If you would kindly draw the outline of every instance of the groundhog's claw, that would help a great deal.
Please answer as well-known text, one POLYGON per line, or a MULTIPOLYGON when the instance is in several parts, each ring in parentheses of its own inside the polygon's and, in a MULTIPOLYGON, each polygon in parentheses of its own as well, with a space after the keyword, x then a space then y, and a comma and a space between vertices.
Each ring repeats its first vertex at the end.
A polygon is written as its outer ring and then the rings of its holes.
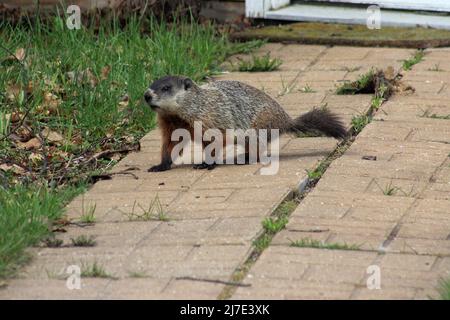
POLYGON ((158 165, 156 165, 151 167, 146 171, 151 172, 158 172, 165 171, 170 169, 170 165, 160 164, 158 165))
POLYGON ((200 164, 194 164, 193 167, 195 169, 204 169, 211 170, 215 168, 218 165, 214 163, 212 164, 208 164, 204 162, 200 164))

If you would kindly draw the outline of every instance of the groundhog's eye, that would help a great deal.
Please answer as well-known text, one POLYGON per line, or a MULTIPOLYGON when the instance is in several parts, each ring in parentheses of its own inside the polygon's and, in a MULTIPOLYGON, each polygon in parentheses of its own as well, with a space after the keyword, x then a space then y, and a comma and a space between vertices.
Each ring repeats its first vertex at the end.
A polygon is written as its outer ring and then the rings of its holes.
POLYGON ((170 86, 163 86, 161 89, 162 92, 166 92, 170 90, 170 86))

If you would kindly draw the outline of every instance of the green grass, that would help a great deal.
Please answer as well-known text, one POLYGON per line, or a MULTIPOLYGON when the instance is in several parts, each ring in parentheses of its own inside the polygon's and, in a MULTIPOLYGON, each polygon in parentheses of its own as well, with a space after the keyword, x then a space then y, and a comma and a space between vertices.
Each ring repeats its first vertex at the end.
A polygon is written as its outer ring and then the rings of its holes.
POLYGON ((307 170, 306 169, 309 180, 314 181, 316 181, 320 179, 325 172, 328 167, 330 163, 328 161, 324 160, 325 161, 321 161, 317 167, 313 170, 307 170))
POLYGON ((360 133, 365 126, 369 123, 371 122, 371 117, 368 115, 364 114, 360 114, 360 115, 353 116, 351 122, 353 129, 355 132, 356 133, 360 133))
POLYGON ((299 203, 295 200, 287 200, 282 202, 273 213, 272 217, 265 218, 262 223, 263 229, 264 227, 264 232, 253 242, 256 252, 260 253, 269 246, 274 235, 283 229, 288 222, 288 218, 290 214, 294 211, 298 204, 299 203))
POLYGON ((96 262, 92 263, 94 264, 84 264, 81 269, 81 277, 94 278, 100 278, 117 279, 117 278, 107 272, 106 271, 103 266, 102 266, 96 262))
POLYGON ((429 118, 434 119, 449 120, 450 120, 450 115, 439 115, 433 114, 428 117, 429 118))
POLYGON ((336 89, 336 94, 341 95, 346 95, 364 93, 374 93, 375 89, 375 79, 376 75, 375 71, 372 69, 365 74, 361 74, 357 80, 353 82, 346 82, 341 86, 336 89))
POLYGON ((281 59, 271 57, 269 52, 262 56, 257 56, 253 55, 251 60, 244 60, 240 61, 238 66, 238 70, 242 72, 265 72, 277 70, 282 63, 281 59))
POLYGON ((358 250, 362 246, 353 244, 350 245, 345 243, 328 243, 321 241, 309 238, 305 238, 299 240, 291 241, 290 247, 291 245, 292 247, 311 248, 327 249, 334 250, 358 250))
MULTIPOLYGON (((94 157, 106 150, 135 150, 141 137, 155 126, 155 115, 142 101, 143 93, 151 81, 168 74, 180 74, 188 76, 197 82, 219 71, 219 66, 229 54, 247 51, 258 46, 261 42, 233 45, 211 25, 203 25, 181 21, 171 24, 149 20, 130 19, 124 27, 119 27, 119 22, 102 20, 99 27, 84 25, 81 30, 67 30, 63 19, 56 18, 50 21, 12 26, 4 22, 0 23, 0 255, 0 278, 13 275, 18 265, 25 260, 24 249, 48 236, 52 221, 62 216, 64 204, 74 195, 82 191, 92 175, 107 169, 116 163, 117 159, 108 156, 99 158, 94 157), (34 144, 26 148, 20 146, 34 140, 34 144), (24 52, 17 60, 12 55, 24 52)), ((88 208, 81 218, 81 222, 90 223, 96 221, 93 211, 88 208)), ((158 215, 158 219, 165 220, 165 215, 158 215)))
POLYGON ((129 271, 128 274, 130 278, 147 278, 148 276, 145 272, 141 271, 129 271))
POLYGON ((136 201, 134 201, 131 212, 125 212, 120 210, 123 215, 127 217, 129 221, 148 221, 153 220, 166 222, 170 220, 169 219, 168 215, 164 207, 161 203, 158 195, 157 194, 147 207, 144 207, 136 201))
POLYGON ((287 217, 283 217, 276 219, 270 218, 266 218, 262 223, 263 226, 266 231, 272 234, 274 234, 280 231, 284 228, 288 221, 287 217))
POLYGON ((414 55, 408 59, 404 60, 403 63, 403 69, 406 71, 411 70, 414 65, 417 64, 422 61, 425 55, 425 52, 422 50, 417 50, 414 55))
POLYGON ((80 235, 80 236, 71 239, 73 246, 82 247, 91 247, 96 245, 95 237, 91 236, 80 235))
POLYGON ((84 199, 83 197, 82 206, 82 211, 83 211, 80 217, 80 222, 86 224, 94 224, 96 221, 95 213, 96 209, 96 204, 88 204, 87 208, 84 203, 84 199))
POLYGON ((22 185, 17 185, 10 188, 4 188, 0 187, 0 277, 3 278, 13 275, 16 270, 17 266, 28 260, 27 256, 24 252, 25 248, 29 246, 36 245, 45 237, 50 235, 49 227, 49 223, 61 216, 63 207, 66 202, 76 194, 80 192, 82 188, 67 188, 62 191, 58 191, 43 187, 26 187, 22 185))
POLYGON ((305 93, 315 93, 316 91, 311 88, 309 84, 306 84, 304 87, 299 90, 300 92, 305 93))
POLYGON ((447 280, 441 280, 439 284, 438 290, 440 299, 443 300, 450 300, 450 279, 445 279, 447 280))

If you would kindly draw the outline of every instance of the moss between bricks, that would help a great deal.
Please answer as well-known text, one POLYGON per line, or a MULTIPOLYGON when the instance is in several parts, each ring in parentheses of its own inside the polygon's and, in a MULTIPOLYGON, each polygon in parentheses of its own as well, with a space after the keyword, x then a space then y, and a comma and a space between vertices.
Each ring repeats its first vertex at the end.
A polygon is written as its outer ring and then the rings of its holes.
POLYGON ((379 30, 371 30, 362 25, 331 24, 323 23, 311 23, 296 23, 284 25, 248 29, 242 32, 235 33, 231 35, 232 40, 247 41, 247 40, 262 39, 272 42, 288 42, 308 44, 367 46, 403 47, 408 48, 425 48, 450 46, 450 30, 444 30, 421 28, 407 28, 385 27, 379 30))

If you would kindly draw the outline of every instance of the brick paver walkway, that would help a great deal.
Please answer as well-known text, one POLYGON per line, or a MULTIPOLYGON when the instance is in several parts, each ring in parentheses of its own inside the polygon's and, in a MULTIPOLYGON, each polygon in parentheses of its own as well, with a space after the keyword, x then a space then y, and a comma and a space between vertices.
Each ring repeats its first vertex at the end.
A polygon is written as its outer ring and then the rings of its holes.
MULTIPOLYGON (((377 119, 364 130, 344 156, 333 163, 314 191, 307 196, 293 214, 286 229, 274 238, 274 242, 254 265, 244 283, 251 286, 238 288, 233 298, 350 298, 383 297, 423 298, 432 293, 437 277, 449 269, 448 214, 450 131, 447 121, 416 117, 421 108, 437 114, 450 113, 445 103, 450 89, 444 83, 449 72, 427 72, 435 60, 445 70, 450 51, 436 50, 405 76, 418 91, 412 96, 396 96, 378 112, 377 119), (330 242, 361 243, 360 251, 331 250, 288 247, 290 241, 305 237, 317 238, 330 242), (381 267, 382 291, 365 289, 366 267, 376 263, 381 267), (385 196, 380 189, 390 183, 397 188, 392 196, 385 196), (360 160, 362 155, 377 155, 377 161, 360 160)), ((159 161, 159 134, 156 129, 143 138, 141 152, 130 154, 114 168, 115 173, 134 166, 136 178, 128 175, 114 175, 112 180, 98 182, 84 195, 77 198, 68 207, 68 216, 76 221, 87 207, 95 203, 97 222, 92 226, 71 226, 60 237, 67 244, 78 235, 94 235, 98 244, 94 247, 33 248, 34 260, 6 289, 0 290, 0 298, 194 298, 216 299, 224 289, 235 269, 245 261, 252 249, 252 241, 262 232, 261 221, 295 190, 306 182, 306 169, 312 169, 336 147, 336 140, 329 138, 302 138, 282 137, 279 174, 272 176, 259 175, 260 165, 236 166, 221 166, 211 171, 198 171, 186 166, 160 173, 147 173, 146 169, 159 161), (67 267, 71 265, 91 266, 95 263, 115 278, 82 278, 82 290, 68 290, 66 286, 67 267), (126 213, 142 213, 140 207, 147 208, 157 195, 170 221, 130 221, 126 213)), ((261 48, 284 60, 280 71, 265 73, 233 73, 219 77, 244 81, 266 91, 277 99, 293 117, 325 103, 343 117, 349 126, 353 115, 366 112, 370 104, 370 95, 336 96, 333 90, 344 80, 354 79, 372 66, 400 68, 401 60, 408 58, 414 51, 401 49, 358 48, 269 44, 261 48), (300 92, 307 86, 314 92, 300 92)))
POLYGON ((268 250, 263 253, 244 282, 252 286, 238 289, 234 298, 292 298, 369 299, 373 298, 392 299, 418 299, 437 298, 438 279, 450 276, 450 157, 450 128, 448 120, 425 118, 425 114, 443 116, 450 115, 449 95, 450 75, 450 49, 428 50, 424 61, 405 74, 404 81, 412 85, 417 91, 412 95, 395 95, 377 113, 373 122, 366 127, 342 157, 333 162, 316 187, 299 206, 292 215, 286 229, 279 233, 268 250), (360 246, 357 251, 302 248, 290 246, 291 242, 305 238, 316 239, 329 244, 336 243, 360 246), (368 289, 367 280, 373 273, 369 266, 379 266, 381 289, 368 289), (428 71, 438 64, 443 72, 428 71), (376 156, 376 161, 364 160, 363 156, 376 156))

